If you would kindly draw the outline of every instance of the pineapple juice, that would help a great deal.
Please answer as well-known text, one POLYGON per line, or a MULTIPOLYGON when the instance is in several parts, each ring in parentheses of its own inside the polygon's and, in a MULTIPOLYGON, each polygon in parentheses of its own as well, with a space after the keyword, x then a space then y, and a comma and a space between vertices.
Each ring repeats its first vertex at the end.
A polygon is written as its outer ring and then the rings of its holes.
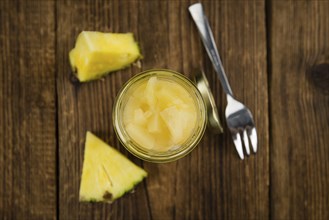
POLYGON ((148 70, 133 77, 124 85, 119 94, 114 105, 113 116, 114 127, 118 137, 124 147, 136 156, 142 159, 153 162, 168 162, 176 160, 184 156, 194 149, 202 137, 206 126, 206 107, 202 98, 201 94, 193 82, 181 74, 170 70, 148 70))

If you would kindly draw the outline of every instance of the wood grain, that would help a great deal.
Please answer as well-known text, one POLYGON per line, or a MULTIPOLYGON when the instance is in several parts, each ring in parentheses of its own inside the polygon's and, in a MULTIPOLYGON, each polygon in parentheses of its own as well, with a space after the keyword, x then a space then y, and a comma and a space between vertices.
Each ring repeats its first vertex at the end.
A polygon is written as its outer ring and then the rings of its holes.
POLYGON ((203 0, 203 5, 214 34, 223 63, 236 98, 246 104, 253 113, 258 132, 259 149, 257 154, 240 161, 224 122, 225 96, 187 10, 193 0, 109 0, 80 0, 42 1, 1 0, 0 5, 0 157, 0 219, 192 219, 307 219, 324 220, 329 219, 329 148, 329 54, 329 2, 324 0, 277 1, 273 0, 217 1, 203 0), (207 130, 198 147, 189 155, 175 162, 164 164, 154 164, 142 161, 128 153, 119 142, 114 132, 111 117, 114 100, 122 85, 135 74, 151 68, 168 68, 182 73, 190 77, 200 68, 204 69, 217 102, 225 133, 217 136, 207 130), (124 154, 135 163, 143 167, 149 174, 148 178, 138 185, 134 193, 125 196, 112 204, 97 204, 79 203, 78 198, 83 159, 85 136, 88 129, 124 154), (141 69, 134 66, 112 73, 101 80, 80 84, 72 79, 68 56, 81 30, 120 32, 132 32, 139 43, 144 57, 141 69))
POLYGON ((119 143, 113 130, 111 116, 114 99, 122 84, 134 74, 150 68, 170 68, 192 77, 194 69, 203 66, 211 80, 222 115, 226 104, 219 83, 203 50, 197 33, 187 11, 190 1, 112 1, 107 3, 86 1, 61 1, 57 6, 58 29, 57 42, 58 75, 57 82, 59 106, 60 204, 59 217, 65 219, 210 219, 267 218, 269 205, 268 196, 268 162, 268 130, 266 56, 264 6, 264 1, 252 1, 234 3, 209 1, 205 1, 204 5, 214 29, 216 39, 219 43, 223 60, 238 98, 246 103, 254 113, 260 136, 260 150, 257 157, 252 157, 243 162, 238 159, 231 138, 228 134, 217 136, 207 132, 199 147, 188 156, 176 162, 165 164, 154 164, 143 162, 129 155, 119 143), (149 173, 147 180, 137 188, 135 193, 117 201, 111 205, 78 203, 78 194, 83 157, 85 132, 91 130, 126 155, 136 163, 143 166, 149 173), (133 32, 140 44, 144 57, 141 70, 133 67, 111 74, 100 81, 82 84, 70 83, 70 69, 68 61, 68 52, 73 46, 76 37, 81 30, 91 30, 121 32, 133 32), (239 19, 249 21, 242 24, 239 19), (237 66, 237 59, 241 62, 237 66), (242 33, 245 38, 240 38, 242 33))
POLYGON ((271 127, 270 132, 271 138, 271 219, 329 219, 329 165, 328 161, 329 155, 329 99, 328 92, 329 86, 328 77, 329 72, 328 67, 315 72, 314 66, 324 63, 329 63, 329 19, 328 15, 329 7, 329 1, 272 1, 269 7, 270 25, 271 75, 270 73, 271 127), (321 81, 320 86, 315 82, 321 81))
POLYGON ((111 205, 105 204, 97 204, 79 203, 79 189, 83 160, 84 146, 86 131, 89 130, 126 155, 137 164, 142 165, 141 161, 131 156, 120 146, 113 129, 112 120, 112 111, 113 103, 117 93, 125 81, 140 70, 133 67, 111 74, 102 80, 82 84, 70 82, 71 71, 68 58, 69 50, 73 48, 77 36, 83 30, 89 30, 107 32, 133 32, 138 40, 138 24, 139 14, 135 12, 138 7, 138 1, 114 1, 108 2, 91 0, 93 1, 58 1, 56 7, 58 22, 57 33, 57 52, 58 70, 57 79, 59 123, 59 162, 60 166, 59 197, 59 219, 132 219, 136 217, 148 220, 150 213, 145 185, 141 184, 134 194, 130 194, 111 205))
POLYGON ((56 117, 55 94, 55 53, 54 49, 55 37, 55 29, 54 2, 50 1, 0 1, 0 46, 1 50, 0 65, 0 196, 0 219, 56 219, 56 117))
MULTIPOLYGON (((203 148, 198 148, 200 155, 204 155, 203 150, 207 149, 207 157, 201 157, 200 162, 207 161, 210 165, 205 175, 209 175, 208 180, 204 180, 204 186, 211 180, 212 188, 209 194, 216 192, 217 203, 211 204, 208 200, 209 205, 214 205, 213 209, 217 210, 216 216, 208 216, 208 219, 268 219, 269 211, 268 207, 269 179, 268 171, 269 159, 268 110, 266 57, 265 14, 263 1, 224 1, 219 4, 210 4, 204 3, 205 10, 209 17, 209 22, 212 27, 225 70, 236 98, 246 104, 253 113, 258 133, 259 142, 257 155, 247 158, 243 161, 239 160, 229 132, 224 125, 224 135, 216 138, 209 132, 205 137, 206 142, 203 148)), ((223 116, 226 104, 226 99, 207 57, 204 62, 207 74, 210 79, 214 93, 218 100, 221 118, 225 121, 223 116)), ((202 57, 206 57, 205 52, 202 57)))

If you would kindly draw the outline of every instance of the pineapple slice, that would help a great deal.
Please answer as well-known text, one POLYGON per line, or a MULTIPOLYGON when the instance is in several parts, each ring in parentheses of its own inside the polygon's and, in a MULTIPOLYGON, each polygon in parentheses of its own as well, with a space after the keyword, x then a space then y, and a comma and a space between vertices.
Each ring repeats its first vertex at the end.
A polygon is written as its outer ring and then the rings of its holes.
POLYGON ((84 31, 79 34, 75 46, 75 48, 70 51, 69 56, 70 61, 73 71, 77 73, 77 78, 82 82, 93 80, 101 77, 110 72, 124 68, 134 62, 141 57, 138 45, 135 41, 132 33, 105 33, 88 31, 84 31))
POLYGON ((86 139, 84 159, 80 190, 80 201, 95 202, 112 202, 122 196, 127 192, 133 189, 134 186, 143 180, 147 175, 146 171, 134 164, 116 150, 108 145, 91 133, 87 131, 86 139))

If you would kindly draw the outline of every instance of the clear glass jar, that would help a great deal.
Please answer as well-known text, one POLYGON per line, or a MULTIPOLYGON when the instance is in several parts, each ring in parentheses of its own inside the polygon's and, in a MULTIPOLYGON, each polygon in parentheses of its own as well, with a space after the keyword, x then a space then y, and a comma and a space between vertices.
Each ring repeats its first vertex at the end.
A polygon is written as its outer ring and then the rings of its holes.
POLYGON ((203 136, 207 123, 207 109, 201 94, 195 84, 182 74, 170 70, 160 69, 153 69, 151 70, 145 71, 133 77, 124 85, 120 91, 114 104, 113 115, 113 122, 115 131, 120 141, 129 152, 143 160, 153 162, 159 163, 175 161, 176 160, 183 157, 192 151, 197 145, 203 136), (147 149, 137 143, 134 139, 130 137, 123 122, 123 112, 129 98, 138 86, 148 81, 152 76, 155 76, 159 79, 166 80, 173 83, 176 83, 186 90, 193 100, 196 111, 196 122, 190 136, 181 144, 172 149, 165 151, 156 151, 147 149))

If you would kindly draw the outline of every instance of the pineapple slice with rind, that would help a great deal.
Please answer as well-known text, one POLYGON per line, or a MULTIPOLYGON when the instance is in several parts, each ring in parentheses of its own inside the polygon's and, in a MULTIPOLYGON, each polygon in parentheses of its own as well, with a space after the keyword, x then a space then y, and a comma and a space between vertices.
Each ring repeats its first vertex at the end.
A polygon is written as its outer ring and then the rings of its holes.
POLYGON ((69 53, 69 57, 72 68, 76 73, 77 78, 82 82, 98 79, 108 73, 114 71, 127 67, 138 59, 142 57, 138 46, 135 41, 132 33, 107 33, 88 31, 84 31, 79 34, 75 46, 69 53))
POLYGON ((84 158, 83 168, 80 189, 80 193, 79 200, 89 202, 112 202, 122 196, 127 192, 132 190, 134 186, 143 180, 147 175, 146 171, 136 165, 116 150, 108 145, 90 132, 87 132, 86 138, 84 158))

